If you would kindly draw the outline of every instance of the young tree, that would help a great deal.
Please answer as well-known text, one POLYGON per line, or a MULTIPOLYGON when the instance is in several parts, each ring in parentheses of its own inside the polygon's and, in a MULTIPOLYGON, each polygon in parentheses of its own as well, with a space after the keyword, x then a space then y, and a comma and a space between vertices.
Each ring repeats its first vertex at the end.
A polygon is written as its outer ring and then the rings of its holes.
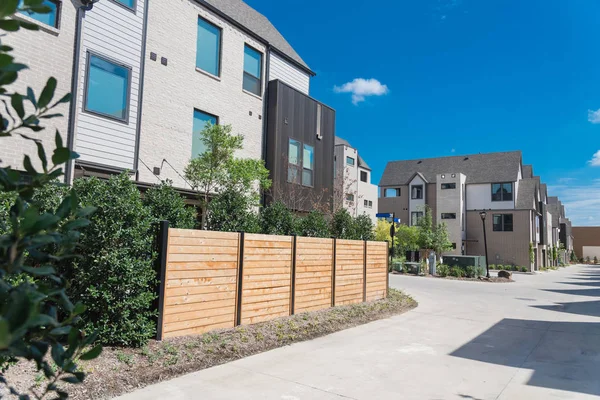
POLYGON ((222 231, 233 232, 242 231, 250 233, 257 233, 261 230, 258 217, 252 206, 248 196, 235 190, 227 189, 216 194, 210 203, 210 211, 207 221, 207 229, 217 231, 222 231))
POLYGON ((341 239, 353 239, 355 236, 354 227, 355 229, 353 218, 346 209, 340 208, 335 212, 331 221, 331 232, 334 237, 341 239))
POLYGON ((243 136, 232 134, 232 127, 228 125, 214 125, 207 123, 206 127, 200 134, 200 139, 207 150, 196 158, 192 159, 185 169, 185 176, 195 190, 199 192, 199 196, 202 213, 201 228, 205 229, 210 211, 209 204, 211 196, 226 188, 248 194, 252 200, 258 201, 260 189, 268 189, 271 183, 268 177, 268 172, 262 160, 244 159, 235 159, 235 151, 243 149, 243 136))
POLYGON ((438 223, 433 232, 433 237, 432 248, 435 252, 438 260, 439 260, 443 252, 448 251, 452 249, 452 244, 450 241, 448 232, 447 227, 445 223, 438 223))
POLYGON ((354 227, 353 232, 353 239, 358 240, 374 240, 375 236, 374 233, 374 226, 372 221, 370 217, 366 214, 362 214, 353 219, 353 223, 354 227))
POLYGON ((175 190, 172 186, 172 181, 168 180, 149 189, 144 193, 143 204, 148 207, 152 215, 157 221, 164 220, 169 221, 172 228, 192 229, 196 226, 197 211, 191 206, 186 206, 184 199, 175 190))
POLYGON ((396 244, 397 254, 403 257, 409 251, 416 251, 420 249, 419 242, 419 228, 415 226, 410 226, 402 224, 397 225, 396 232, 396 244))
POLYGON ((430 252, 433 248, 435 237, 434 231, 432 214, 431 210, 429 206, 425 206, 424 213, 423 217, 417 221, 418 233, 418 244, 419 248, 426 251, 426 255, 428 258, 430 252))
POLYGON ((297 217, 281 202, 276 202, 261 210, 260 219, 261 232, 265 234, 278 235, 292 235, 297 233, 298 225, 297 217))
POLYGON ((328 222, 325 217, 324 214, 318 211, 312 211, 306 217, 301 218, 298 224, 298 234, 302 236, 313 237, 328 238, 331 236, 328 222))
MULTIPOLYGON (((390 235, 391 223, 384 219, 378 219, 375 228, 375 240, 380 241, 387 241, 390 249, 392 245, 392 239, 390 235)), ((398 224, 395 228, 398 229, 398 224)))

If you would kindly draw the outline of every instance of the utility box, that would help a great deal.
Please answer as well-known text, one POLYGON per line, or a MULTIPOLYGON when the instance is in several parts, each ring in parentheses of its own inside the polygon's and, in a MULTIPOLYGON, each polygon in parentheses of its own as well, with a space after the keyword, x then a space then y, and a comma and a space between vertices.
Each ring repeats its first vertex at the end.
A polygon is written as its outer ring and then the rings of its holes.
POLYGON ((456 266, 458 267, 465 268, 469 266, 480 267, 485 267, 486 265, 484 256, 474 256, 452 255, 444 255, 443 258, 444 264, 452 267, 456 266))

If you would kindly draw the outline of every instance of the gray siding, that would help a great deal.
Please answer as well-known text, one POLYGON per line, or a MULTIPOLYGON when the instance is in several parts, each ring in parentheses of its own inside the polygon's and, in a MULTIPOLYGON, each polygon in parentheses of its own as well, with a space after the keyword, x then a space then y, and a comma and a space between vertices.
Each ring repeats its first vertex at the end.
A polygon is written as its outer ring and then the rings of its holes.
POLYGON ((291 86, 297 90, 307 95, 309 94, 309 86, 310 76, 306 73, 285 60, 274 52, 271 52, 270 56, 269 71, 269 81, 279 80, 291 86))
POLYGON ((142 53, 144 14, 147 0, 137 0, 135 13, 109 0, 105 0, 95 4, 92 10, 86 14, 82 25, 81 52, 78 78, 77 107, 77 121, 75 131, 75 149, 81 156, 80 160, 112 167, 134 169, 135 165, 136 131, 137 133, 141 58, 142 53), (131 80, 128 123, 119 122, 83 111, 87 57, 89 51, 116 61, 131 68, 131 80))

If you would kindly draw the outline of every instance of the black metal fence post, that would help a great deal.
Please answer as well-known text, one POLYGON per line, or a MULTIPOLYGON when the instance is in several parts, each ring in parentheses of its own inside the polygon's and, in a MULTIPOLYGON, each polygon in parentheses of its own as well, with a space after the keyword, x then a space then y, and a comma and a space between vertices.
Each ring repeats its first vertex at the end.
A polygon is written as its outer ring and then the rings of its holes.
POLYGON ((296 274, 297 240, 297 236, 294 233, 292 243, 292 254, 291 277, 291 287, 290 310, 290 315, 294 315, 295 311, 295 298, 296 274))
POLYGON ((239 233, 239 244, 238 265, 237 288, 236 309, 236 313, 235 326, 241 325, 242 300, 243 294, 243 276, 244 254, 244 248, 245 234, 243 231, 239 233))
POLYGON ((336 260, 337 244, 337 240, 334 236, 333 241, 333 252, 332 273, 332 287, 331 306, 334 307, 335 305, 335 298, 336 276, 336 260))
POLYGON ((163 336, 163 319, 165 296, 167 259, 168 245, 169 221, 160 221, 159 225, 157 241, 158 256, 157 259, 159 283, 158 286, 158 311, 157 330, 156 339, 160 341, 163 336))
POLYGON ((363 255, 363 302, 366 302, 367 279, 367 243, 366 239, 363 243, 364 250, 363 255))

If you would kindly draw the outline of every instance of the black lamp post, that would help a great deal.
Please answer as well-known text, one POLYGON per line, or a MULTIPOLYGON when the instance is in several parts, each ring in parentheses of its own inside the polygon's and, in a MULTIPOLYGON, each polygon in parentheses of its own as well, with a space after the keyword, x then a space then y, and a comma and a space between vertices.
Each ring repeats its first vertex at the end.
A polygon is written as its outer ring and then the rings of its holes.
POLYGON ((484 243, 485 251, 485 258, 486 266, 487 278, 490 278, 489 268, 488 255, 487 243, 486 230, 485 222, 487 214, 485 211, 481 211, 479 214, 481 218, 483 226, 484 243))

